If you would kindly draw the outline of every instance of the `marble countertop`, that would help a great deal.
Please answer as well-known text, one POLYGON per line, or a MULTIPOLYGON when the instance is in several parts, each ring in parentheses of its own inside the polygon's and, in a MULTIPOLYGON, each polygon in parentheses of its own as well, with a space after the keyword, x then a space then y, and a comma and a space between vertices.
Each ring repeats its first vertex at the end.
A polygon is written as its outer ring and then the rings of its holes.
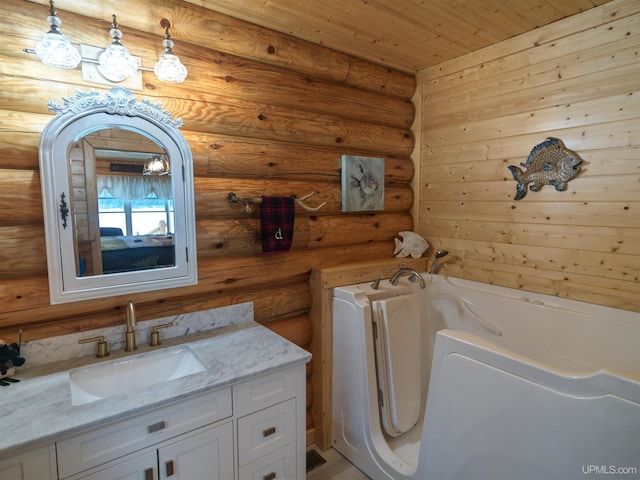
POLYGON ((141 347, 135 352, 114 351, 108 358, 83 357, 20 370, 13 376, 21 381, 1 389, 3 410, 0 420, 0 455, 19 451, 25 448, 51 442, 73 433, 171 403, 193 395, 231 385, 274 370, 309 362, 311 354, 252 320, 204 332, 166 340, 160 347, 141 347), (68 372, 75 368, 121 359, 125 357, 186 343, 208 369, 204 372, 150 386, 143 389, 76 406, 72 405, 68 372))

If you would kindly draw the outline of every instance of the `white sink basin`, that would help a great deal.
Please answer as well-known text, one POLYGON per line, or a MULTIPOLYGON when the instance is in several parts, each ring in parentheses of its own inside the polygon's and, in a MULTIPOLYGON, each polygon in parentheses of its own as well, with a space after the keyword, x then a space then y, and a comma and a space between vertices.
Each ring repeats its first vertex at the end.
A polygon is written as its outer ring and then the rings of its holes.
POLYGON ((70 371, 69 378, 73 405, 80 405, 117 395, 145 388, 151 385, 188 376, 206 370, 204 366, 188 346, 179 346, 137 355, 70 371))

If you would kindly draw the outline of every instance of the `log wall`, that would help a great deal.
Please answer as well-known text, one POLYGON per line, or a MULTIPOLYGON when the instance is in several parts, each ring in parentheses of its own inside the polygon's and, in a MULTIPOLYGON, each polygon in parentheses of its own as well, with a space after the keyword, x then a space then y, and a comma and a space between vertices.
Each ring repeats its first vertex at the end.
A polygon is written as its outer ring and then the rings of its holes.
POLYGON ((122 42, 150 68, 162 50, 161 17, 171 19, 175 51, 190 72, 185 84, 175 85, 159 83, 151 72, 142 72, 144 89, 136 96, 162 102, 163 107, 184 120, 183 132, 193 151, 199 283, 195 286, 51 306, 49 302, 38 158, 39 133, 52 117, 45 104, 50 100, 58 101, 77 90, 109 88, 83 82, 80 70, 52 69, 22 49, 32 48, 46 31, 47 1, 3 0, 0 6, 4 40, 0 45, 0 194, 0 338, 16 342, 19 328, 28 340, 124 323, 126 302, 134 300, 139 321, 253 300, 256 320, 303 347, 310 348, 311 338, 309 277, 311 270, 354 261, 391 257, 398 231, 412 229, 413 136, 410 129, 415 116, 411 99, 415 89, 415 78, 315 45, 251 25, 178 0, 120 0, 112 2, 71 1, 57 3, 58 15, 63 20, 62 32, 76 43, 106 46, 111 13, 116 13, 124 35, 122 42), (297 207, 292 250, 284 254, 263 256, 259 240, 259 210, 247 213, 242 206, 227 203, 229 191, 243 197, 315 193, 307 202, 310 206, 328 202, 320 211, 312 213, 297 207), (385 157, 385 212, 347 215, 341 211, 341 156, 345 154, 385 157))
POLYGON ((419 219, 418 230, 438 248, 446 248, 452 253, 444 259, 443 271, 455 276, 640 312, 640 3, 636 0, 618 0, 419 73, 417 78, 420 125, 419 219), (532 148, 549 137, 557 137, 584 159, 581 174, 569 182, 567 191, 559 192, 549 185, 514 202, 516 183, 506 167, 524 162, 532 148))

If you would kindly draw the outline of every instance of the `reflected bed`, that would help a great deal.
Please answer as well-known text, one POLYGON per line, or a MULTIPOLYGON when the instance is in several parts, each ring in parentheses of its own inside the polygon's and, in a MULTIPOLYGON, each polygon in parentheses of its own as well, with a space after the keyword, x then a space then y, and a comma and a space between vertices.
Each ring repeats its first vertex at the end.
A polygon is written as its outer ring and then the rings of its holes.
POLYGON ((101 237, 103 273, 112 273, 149 268, 175 266, 174 245, 173 235, 144 235, 142 236, 105 236, 101 237))

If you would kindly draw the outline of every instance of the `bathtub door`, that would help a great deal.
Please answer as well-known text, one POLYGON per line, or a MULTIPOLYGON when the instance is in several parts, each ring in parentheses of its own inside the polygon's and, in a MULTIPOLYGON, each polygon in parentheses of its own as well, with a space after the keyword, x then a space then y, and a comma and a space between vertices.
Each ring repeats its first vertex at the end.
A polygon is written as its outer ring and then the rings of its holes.
POLYGON ((410 430, 417 423, 421 409, 421 365, 420 302, 418 294, 412 293, 372 302, 378 385, 379 389, 381 414, 385 431, 390 435, 396 437, 410 430))

